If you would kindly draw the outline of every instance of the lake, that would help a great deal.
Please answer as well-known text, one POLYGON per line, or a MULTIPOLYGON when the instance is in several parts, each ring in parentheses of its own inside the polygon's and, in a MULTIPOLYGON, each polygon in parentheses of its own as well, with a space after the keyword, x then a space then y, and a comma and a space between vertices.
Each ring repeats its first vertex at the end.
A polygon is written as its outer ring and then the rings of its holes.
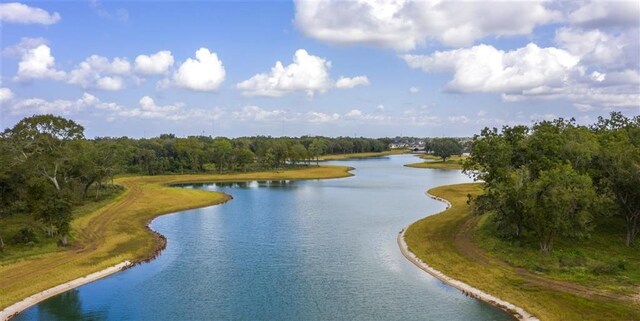
POLYGON ((333 162, 355 168, 353 177, 327 180, 293 181, 264 181, 187 185, 183 187, 225 192, 233 196, 233 200, 225 204, 160 216, 150 226, 168 238, 167 248, 157 259, 49 299, 21 313, 15 320, 513 320, 510 316, 492 307, 464 295, 417 268, 403 257, 396 243, 396 236, 403 227, 423 217, 443 210, 446 205, 425 196, 426 189, 440 185, 469 182, 469 178, 457 171, 407 168, 403 164, 417 161, 413 155, 400 155, 386 158, 333 162))

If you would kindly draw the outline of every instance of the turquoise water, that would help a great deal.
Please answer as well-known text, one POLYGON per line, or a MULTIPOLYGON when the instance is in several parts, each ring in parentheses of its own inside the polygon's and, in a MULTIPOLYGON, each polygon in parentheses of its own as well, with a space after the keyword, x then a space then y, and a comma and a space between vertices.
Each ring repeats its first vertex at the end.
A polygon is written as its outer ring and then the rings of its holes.
POLYGON ((509 316, 485 304, 467 297, 415 267, 402 256, 396 243, 397 233, 411 222, 444 209, 444 204, 427 198, 423 193, 429 188, 446 184, 468 182, 469 178, 456 171, 413 169, 401 165, 417 161, 411 155, 338 163, 356 168, 354 177, 326 180, 298 181, 271 181, 228 184, 189 185, 184 187, 220 191, 230 194, 235 198, 226 204, 161 216, 152 222, 151 227, 168 238, 168 247, 157 259, 52 298, 21 313, 16 320, 510 320, 509 316))

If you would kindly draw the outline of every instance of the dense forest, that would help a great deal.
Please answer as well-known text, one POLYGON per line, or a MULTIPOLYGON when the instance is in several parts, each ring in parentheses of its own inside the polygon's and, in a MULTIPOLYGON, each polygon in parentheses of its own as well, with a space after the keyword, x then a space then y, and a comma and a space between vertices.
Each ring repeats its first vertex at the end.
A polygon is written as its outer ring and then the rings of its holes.
POLYGON ((589 126, 578 126, 574 120, 561 119, 539 122, 531 126, 504 126, 502 130, 486 128, 473 138, 471 154, 464 166, 466 172, 483 181, 484 194, 475 199, 475 211, 479 214, 489 214, 498 236, 517 241, 528 240, 536 242, 542 251, 548 252, 553 249, 554 239, 577 239, 586 238, 595 226, 613 218, 620 226, 620 235, 625 235, 619 242, 631 247, 640 231, 640 116, 629 118, 619 113, 611 113, 609 118, 600 117, 597 122, 589 126))
MULTIPOLYGON (((29 216, 35 224, 30 223, 14 235, 6 236, 13 242, 23 244, 33 242, 41 231, 34 230, 33 226, 41 226, 48 237, 59 239, 61 244, 66 244, 73 208, 86 202, 88 198, 95 199, 110 193, 117 188, 111 184, 115 175, 123 174, 144 175, 196 173, 212 172, 224 173, 278 169, 310 165, 322 155, 367 152, 380 152, 388 149, 390 139, 307 137, 294 138, 286 137, 277 138, 264 136, 235 138, 196 136, 181 138, 171 134, 165 134, 158 137, 136 139, 124 137, 116 138, 104 137, 85 139, 83 126, 71 120, 51 115, 36 115, 22 120, 13 127, 3 131, 0 137, 0 218, 17 215, 29 216)), ((4 240, 0 234, 0 250, 4 249, 4 240)))

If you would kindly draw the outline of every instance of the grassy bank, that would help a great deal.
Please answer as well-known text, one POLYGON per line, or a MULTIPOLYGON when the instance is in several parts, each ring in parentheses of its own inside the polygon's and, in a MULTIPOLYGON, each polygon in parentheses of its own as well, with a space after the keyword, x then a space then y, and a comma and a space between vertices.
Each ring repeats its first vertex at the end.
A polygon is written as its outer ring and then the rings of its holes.
MULTIPOLYGON (((462 184, 438 187, 428 192, 448 200, 454 205, 443 213, 425 218, 411 225, 406 231, 406 241, 410 250, 425 262, 449 276, 462 281, 484 291, 518 305, 543 320, 640 320, 640 308, 637 297, 619 290, 619 284, 613 284, 614 290, 608 289, 604 286, 594 287, 587 284, 543 274, 539 271, 529 270, 525 267, 514 266, 514 259, 508 262, 498 255, 504 248, 505 244, 498 245, 488 242, 485 227, 477 228, 482 222, 481 218, 472 216, 466 202, 468 194, 476 195, 481 192, 480 184, 462 184), (492 249, 488 254, 482 245, 492 249), (484 243, 478 247, 478 242, 484 243)), ((633 273, 624 276, 637 287, 638 283, 633 273)), ((514 249, 509 255, 516 257, 520 255, 518 249, 514 249)), ((604 248, 599 255, 609 257, 609 253, 604 248)), ((523 261, 528 261, 532 253, 525 253, 523 261)))
POLYGON ((225 175, 188 175, 123 177, 116 180, 116 184, 125 187, 125 191, 113 201, 88 214, 75 218, 72 223, 72 232, 75 242, 72 246, 63 250, 56 249, 52 252, 18 259, 0 261, 0 310, 26 297, 44 290, 127 260, 138 262, 151 258, 164 244, 164 240, 146 227, 149 221, 158 216, 163 214, 221 203, 229 200, 229 196, 224 194, 199 190, 168 187, 171 184, 195 182, 265 180, 292 180, 349 177, 348 168, 340 166, 321 166, 307 169, 225 175))
POLYGON ((453 156, 449 158, 443 162, 441 158, 436 156, 430 155, 421 155, 420 158, 426 161, 416 163, 406 164, 405 166, 409 167, 418 168, 441 169, 451 169, 462 170, 464 161, 467 157, 459 156, 453 156))
POLYGON ((351 159, 359 159, 375 157, 379 157, 391 155, 406 154, 410 151, 403 149, 395 149, 387 151, 379 152, 357 153, 342 154, 338 154, 324 155, 319 157, 319 160, 324 161, 344 160, 351 159))

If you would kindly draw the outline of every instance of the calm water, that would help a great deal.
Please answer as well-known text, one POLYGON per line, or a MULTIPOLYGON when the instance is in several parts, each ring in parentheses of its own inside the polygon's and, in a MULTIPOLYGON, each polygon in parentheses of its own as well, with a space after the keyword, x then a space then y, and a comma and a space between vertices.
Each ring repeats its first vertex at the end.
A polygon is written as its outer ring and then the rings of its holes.
POLYGON ((16 320, 402 320, 510 320, 508 316, 493 308, 465 296, 415 267, 402 256, 396 244, 396 236, 400 229, 419 218, 443 210, 445 205, 425 197, 424 190, 434 186, 470 181, 457 171, 413 169, 401 166, 416 160, 411 156, 395 156, 390 158, 340 162, 356 168, 354 177, 333 180, 258 182, 231 184, 190 185, 186 187, 227 192, 235 199, 225 204, 163 216, 153 221, 151 227, 168 237, 168 247, 158 259, 50 299, 22 313, 16 320))

